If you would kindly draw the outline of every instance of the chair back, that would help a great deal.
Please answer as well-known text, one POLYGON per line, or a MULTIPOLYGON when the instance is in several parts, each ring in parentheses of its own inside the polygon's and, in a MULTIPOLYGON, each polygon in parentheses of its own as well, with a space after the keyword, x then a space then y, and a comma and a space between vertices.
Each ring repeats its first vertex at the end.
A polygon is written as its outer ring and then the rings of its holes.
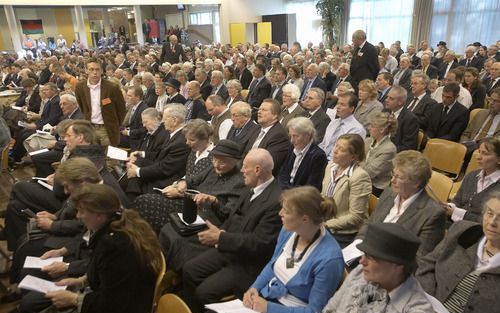
POLYGON ((160 251, 161 259, 161 268, 159 273, 158 274, 157 280, 155 286, 153 302, 152 308, 152 312, 155 312, 155 310, 157 306, 161 295, 163 284, 163 280, 166 270, 166 263, 164 255, 160 251))
POLYGON ((426 187, 426 189, 431 197, 432 198, 439 202, 448 202, 449 195, 453 186, 453 182, 450 178, 443 174, 435 171, 433 171, 430 179, 426 187))
POLYGON ((423 154, 429 159, 432 169, 452 175, 455 180, 460 174, 466 152, 466 147, 459 143, 437 138, 429 139, 423 152, 423 154))
POLYGON ((170 293, 163 295, 159 300, 157 308, 156 313, 191 313, 190 309, 189 308, 183 300, 178 296, 174 294, 170 293))
POLYGON ((489 111, 488 109, 480 108, 476 108, 478 109, 474 109, 470 112, 469 117, 468 126, 477 114, 478 113, 482 111, 489 111))
POLYGON ((248 96, 249 90, 247 89, 243 89, 245 90, 241 90, 241 94, 242 98, 246 101, 248 96))
POLYGON ((476 149, 472 154, 471 158, 468 165, 466 169, 466 174, 470 172, 479 168, 479 164, 477 162, 478 149, 476 149))
POLYGON ((425 135, 422 129, 419 129, 419 131, 417 141, 417 150, 421 152, 422 144, 424 140, 425 135))
POLYGON ((372 194, 370 194, 368 200, 368 212, 370 216, 373 212, 378 203, 379 199, 379 198, 372 194))

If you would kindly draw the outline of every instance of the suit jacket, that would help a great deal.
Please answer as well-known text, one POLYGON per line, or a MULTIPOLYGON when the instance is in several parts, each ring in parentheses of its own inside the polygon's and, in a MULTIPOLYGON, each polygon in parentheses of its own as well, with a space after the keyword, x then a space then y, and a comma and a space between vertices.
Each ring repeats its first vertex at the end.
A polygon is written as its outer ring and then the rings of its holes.
MULTIPOLYGON (((119 128, 126 114, 125 100, 119 86, 105 79, 101 79, 101 90, 100 94, 101 104, 101 112, 107 134, 110 140, 111 145, 116 146, 119 144, 120 135, 119 128)), ((87 85, 87 81, 82 81, 77 84, 75 93, 80 108, 86 119, 90 121, 92 112, 90 96, 90 91, 87 85)))
POLYGON ((384 105, 385 108, 385 101, 387 98, 388 94, 390 91, 392 87, 390 87, 385 91, 386 92, 382 94, 382 92, 380 91, 378 91, 378 95, 377 100, 384 105))
POLYGON ((245 67, 243 71, 240 74, 240 71, 236 71, 235 76, 240 81, 243 90, 248 89, 253 78, 253 76, 249 69, 245 67))
POLYGON ((151 134, 145 134, 140 143, 139 147, 139 151, 142 151, 154 153, 158 153, 161 149, 163 145, 169 138, 169 134, 161 123, 158 128, 151 134))
POLYGON ((135 111, 131 118, 130 122, 128 126, 130 131, 129 138, 130 145, 131 149, 135 150, 139 148, 142 139, 147 132, 142 123, 142 118, 141 113, 149 107, 142 101, 138 106, 135 111))
POLYGON ((334 82, 333 82, 331 90, 329 90, 332 94, 334 93, 338 86, 341 82, 348 82, 352 84, 352 76, 349 75, 343 79, 341 77, 337 76, 334 82))
POLYGON ((39 85, 43 85, 50 81, 49 80, 52 74, 52 72, 50 72, 48 65, 46 68, 42 70, 39 77, 38 82, 39 85))
POLYGON ((271 90, 269 97, 270 97, 276 100, 281 104, 282 104, 283 91, 282 90, 286 82, 280 85, 274 85, 271 90), (275 93, 276 90, 276 95, 275 93))
MULTIPOLYGON (((420 238, 421 244, 417 252, 417 260, 420 259, 428 253, 431 252, 444 236, 445 232, 446 214, 443 208, 434 200, 428 196, 427 192, 424 189, 419 196, 410 205, 399 218, 396 223, 407 229, 420 238)), ((391 188, 387 188, 382 194, 374 211, 367 222, 383 222, 391 209, 394 205, 394 200, 397 195, 391 188)), ((366 231, 366 224, 361 229, 357 237, 363 239, 366 231)))
MULTIPOLYGON (((448 66, 448 63, 444 62, 439 66, 438 73, 440 81, 441 80, 445 78, 446 70, 448 66)), ((450 70, 455 68, 458 67, 458 63, 455 61, 454 60, 451 66, 450 70)))
POLYGON ((481 71, 483 68, 484 64, 484 60, 475 56, 473 56, 468 66, 466 66, 467 62, 467 59, 464 55, 464 58, 458 62, 459 66, 470 67, 474 67, 479 71, 481 71))
POLYGON ((216 88, 214 87, 212 87, 211 95, 216 95, 220 96, 223 100, 224 101, 226 101, 229 97, 228 91, 226 86, 223 83, 219 89, 218 89, 216 93, 215 92, 216 88))
POLYGON ((431 64, 427 67, 427 68, 425 72, 424 73, 431 79, 437 79, 439 75, 439 71, 437 67, 431 64))
POLYGON ((263 78, 250 89, 247 98, 247 102, 254 108, 259 108, 264 99, 268 98, 270 95, 271 89, 272 87, 270 81, 265 77, 263 77, 263 78))
MULTIPOLYGON (((479 111, 470 122, 467 127, 462 134, 461 139, 460 137, 460 142, 473 141, 480 131, 482 126, 490 115, 490 111, 486 109, 482 109, 484 110, 479 111)), ((493 137, 500 138, 500 123, 494 132, 493 137)))
POLYGON ((44 125, 49 124, 53 126, 56 126, 62 118, 63 114, 59 104, 60 99, 58 95, 56 95, 45 104, 42 114, 40 119, 35 122, 38 130, 42 129, 44 125))
MULTIPOLYGON (((327 90, 327 86, 326 84, 318 74, 313 81, 310 88, 319 88, 325 92, 326 95, 327 90)), ((301 94, 300 99, 304 99, 303 98, 308 90, 306 90, 309 83, 309 79, 305 79, 303 87, 301 91, 301 94)))
POLYGON ((186 116, 186 120, 195 119, 199 118, 208 121, 211 117, 208 113, 206 109, 204 100, 203 100, 201 95, 192 100, 188 99, 187 99, 185 103, 188 108, 188 115, 186 116), (191 110, 189 114, 189 107, 192 105, 191 110), (192 103, 189 102, 192 101, 192 103))
POLYGON ((153 187, 157 187, 162 188, 169 185, 184 176, 187 159, 191 149, 186 144, 186 140, 182 131, 178 131, 174 136, 165 142, 159 152, 146 152, 145 158, 139 158, 137 162, 137 166, 140 167, 140 188, 143 193, 151 193, 153 187))
POLYGON ((379 189, 384 189, 388 187, 392 176, 391 172, 393 168, 392 160, 396 155, 397 151, 396 147, 392 142, 389 137, 384 137, 377 145, 372 147, 372 143, 374 142, 373 138, 369 137, 365 139, 366 160, 359 165, 369 174, 372 185, 379 189))
MULTIPOLYGON (((437 102, 433 99, 426 93, 419 102, 415 108, 413 108, 411 112, 415 115, 418 121, 420 128, 425 131, 427 129, 429 121, 431 117, 434 107, 438 107, 437 102)), ((405 107, 408 107, 413 100, 410 96, 405 107)))
POLYGON ((332 90, 333 86, 333 85, 337 80, 337 76, 331 71, 327 73, 325 77, 322 78, 322 79, 325 83, 326 84, 326 88, 325 92, 328 91, 332 90))
POLYGON ((168 62, 173 65, 182 62, 186 61, 187 59, 186 55, 181 44, 177 43, 174 47, 174 50, 171 49, 171 43, 167 42, 163 44, 162 51, 160 57, 161 63, 168 62), (179 61, 180 57, 182 59, 179 61))
MULTIPOLYGON (((38 113, 40 109, 41 102, 41 98, 39 92, 39 87, 37 84, 34 89, 30 98, 27 105, 28 107, 28 111, 38 113)), ((21 93, 21 94, 17 100, 16 101, 15 106, 22 107, 26 105, 26 98, 28 95, 25 89, 21 93)))
POLYGON ((398 125, 396 133, 390 138, 396 146, 398 152, 406 150, 416 150, 418 145, 419 126, 417 117, 411 112, 407 108, 403 108, 399 115, 397 119, 398 125))
MULTIPOLYGON (((406 69, 399 80, 399 86, 403 87, 405 89, 410 93, 411 93, 411 80, 412 70, 410 69, 406 69)), ((393 74, 394 78, 399 72, 403 71, 401 69, 397 69, 393 74)))
POLYGON ((208 79, 204 81, 203 84, 200 85, 200 92, 204 101, 209 97, 211 93, 213 88, 210 84, 209 80, 208 79))
POLYGON ((143 103, 145 103, 147 107, 155 107, 158 96, 155 91, 155 86, 154 84, 148 88, 146 93, 143 98, 143 103))
POLYGON ((365 127, 366 131, 366 133, 369 133, 369 129, 370 119, 371 115, 382 111, 384 107, 383 104, 378 101, 379 100, 374 99, 369 101, 366 106, 361 104, 361 102, 359 102, 353 114, 356 120, 365 127))
MULTIPOLYGON (((343 234, 356 234, 364 223, 368 217, 368 197, 372 190, 372 186, 370 178, 367 172, 358 165, 354 165, 351 176, 344 175, 337 181, 332 195, 337 207, 337 212, 335 218, 326 221, 326 226, 333 232, 343 234)), ((322 194, 324 195, 332 178, 332 168, 335 163, 331 162, 327 165, 322 185, 322 194)))
POLYGON ((355 49, 352 55, 352 58, 350 66, 350 73, 353 79, 353 87, 357 89, 357 86, 361 80, 365 79, 369 79, 375 81, 379 73, 378 53, 375 47, 370 43, 366 41, 362 49, 356 48, 355 49))
MULTIPOLYGON (((273 175, 276 177, 287 155, 290 144, 288 135, 286 131, 279 122, 276 122, 267 132, 260 143, 258 148, 262 148, 268 150, 272 156, 274 162, 273 175)), ((250 137, 248 142, 244 150, 245 155, 251 150, 253 145, 261 131, 261 127, 257 128, 250 137)))
POLYGON ((274 249, 281 226, 281 221, 278 213, 280 209, 280 199, 281 191, 276 179, 258 196, 250 203, 249 190, 243 192, 237 205, 228 218, 220 228, 227 230, 220 235, 218 245, 218 250, 223 253, 230 254, 235 261, 231 263, 235 280, 244 277, 253 276, 250 285, 271 257, 274 249))
POLYGON ((492 86, 491 83, 492 79, 491 76, 484 80, 484 84, 486 88, 486 92, 488 96, 491 96, 492 91, 496 88, 500 87, 500 80, 497 80, 492 86))
POLYGON ((234 126, 231 126, 226 139, 231 140, 239 144, 241 153, 242 155, 247 146, 250 139, 256 131, 260 130, 260 125, 256 124, 251 118, 243 127, 241 131, 237 134, 237 130, 234 126))
POLYGON ((293 184, 290 180, 290 175, 292 171, 296 157, 293 146, 291 146, 283 165, 280 170, 278 178, 279 184, 282 189, 289 189, 298 186, 310 185, 315 187, 319 190, 321 190, 321 185, 323 180, 325 168, 327 164, 327 159, 324 152, 317 144, 313 142, 303 158, 294 177, 293 184))
POLYGON ((316 142, 320 143, 321 141, 322 143, 326 130, 326 129, 329 124, 331 120, 329 116, 327 115, 323 109, 320 109, 313 115, 310 118, 316 130, 316 142))
POLYGON ((484 108, 485 101, 486 95, 486 88, 484 85, 480 84, 477 87, 470 91, 471 96, 472 100, 472 104, 469 108, 470 112, 474 109, 480 108, 480 109, 484 108))
POLYGON ((306 111, 299 105, 297 105, 297 106, 292 112, 287 114, 288 115, 284 115, 285 109, 281 112, 279 118, 280 122, 285 129, 287 129, 287 125, 290 120, 296 117, 305 117, 308 115, 306 111))
POLYGON ((231 108, 232 105, 237 102, 242 101, 244 102, 245 100, 241 95, 237 95, 231 102, 231 97, 228 96, 228 97, 225 102, 226 106, 230 108, 231 108))
POLYGON ((498 181, 492 184, 482 191, 478 193, 477 185, 479 178, 478 176, 482 169, 477 169, 466 174, 458 191, 452 202, 459 208, 461 208, 467 211, 464 217, 465 220, 469 220, 477 222, 482 222, 482 213, 485 203, 491 196, 493 194, 500 191, 500 182, 498 181))
POLYGON ((429 126, 425 133, 430 138, 439 138, 448 140, 458 142, 463 132, 467 126, 469 117, 469 113, 468 109, 459 103, 457 101, 446 115, 443 112, 443 105, 434 106, 429 122, 429 126))
POLYGON ((172 98, 168 97, 166 103, 176 103, 185 104, 186 100, 180 93, 178 93, 172 98))
MULTIPOLYGON (((465 276, 476 269, 477 253, 479 242, 484 236, 481 224, 468 221, 460 221, 452 225, 443 241, 432 252, 420 260, 418 269, 416 273, 416 277, 426 292, 435 297, 441 302, 445 302, 465 276)), ((467 313, 492 312, 492 308, 498 308, 500 305, 500 299, 498 296, 498 286, 500 283, 500 267, 493 267, 481 272, 478 279, 474 281, 472 291, 465 300, 463 313, 467 313)))

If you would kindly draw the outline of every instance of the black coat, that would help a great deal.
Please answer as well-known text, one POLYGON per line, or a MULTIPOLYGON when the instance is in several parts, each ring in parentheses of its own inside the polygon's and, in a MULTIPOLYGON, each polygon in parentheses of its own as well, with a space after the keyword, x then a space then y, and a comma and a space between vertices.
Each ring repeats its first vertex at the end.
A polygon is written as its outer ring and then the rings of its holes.
POLYGON ((209 80, 208 79, 204 81, 202 85, 201 83, 200 90, 200 92, 204 101, 209 97, 211 93, 213 88, 210 84, 209 80))
POLYGON ((417 117, 413 113, 409 111, 405 108, 403 108, 398 117, 397 120, 398 127, 396 133, 390 138, 396 147, 398 152, 406 150, 417 150, 418 142, 419 126, 417 117))
POLYGON ((169 42, 167 42, 163 45, 160 57, 161 63, 168 62, 173 65, 173 64, 177 64, 177 63, 186 61, 187 59, 186 55, 183 49, 181 44, 177 43, 174 48, 175 51, 172 50, 169 42), (178 60, 181 58, 181 61, 178 60))
POLYGON ((325 153, 317 144, 313 142, 301 162, 294 177, 293 184, 290 180, 290 175, 292 171, 296 157, 293 146, 289 150, 284 163, 280 170, 278 179, 280 187, 283 189, 287 189, 299 186, 309 185, 315 187, 320 191, 324 175, 325 169, 328 161, 325 153))
POLYGON ((235 72, 235 77, 240 80, 241 86, 242 84, 242 89, 248 89, 253 78, 253 76, 249 69, 247 68, 245 68, 240 74, 238 70, 236 74, 235 72))
POLYGON ((442 104, 434 107, 429 122, 429 126, 425 133, 430 138, 439 138, 448 140, 458 142, 462 133, 467 126, 469 118, 469 110, 460 103, 456 102, 446 115, 444 113, 442 104))
POLYGON ((144 95, 143 99, 143 103, 145 103, 147 107, 155 107, 158 96, 155 91, 155 86, 154 84, 148 88, 146 93, 144 95))
MULTIPOLYGON (((422 97, 422 98, 419 102, 416 107, 411 110, 413 114, 417 117, 419 124, 420 128, 425 131, 427 128, 433 109, 438 106, 437 102, 433 99, 427 94, 422 97)), ((410 97, 407 103, 406 107, 411 104, 414 99, 410 97)))
POLYGON ((353 87, 357 89, 357 86, 361 80, 365 79, 369 79, 375 81, 379 73, 378 53, 376 49, 373 45, 366 41, 362 49, 356 48, 353 53, 351 62, 350 67, 350 73, 353 79, 353 87))
POLYGON ((261 130, 260 129, 259 125, 255 123, 252 119, 250 119, 240 132, 239 132, 237 136, 236 133, 237 129, 232 125, 228 133, 227 138, 229 140, 231 140, 239 144, 241 153, 243 154, 244 150, 247 146, 251 136, 252 136, 257 129, 261 130))
POLYGON ((56 126, 62 118, 63 114, 61 109, 59 105, 59 100, 60 100, 58 95, 56 95, 45 104, 43 112, 42 112, 40 120, 36 121, 37 129, 41 130, 44 125, 49 124, 53 126, 56 126))
POLYGON ((329 116, 327 115, 323 109, 320 109, 312 116, 310 118, 316 130, 316 142, 318 143, 322 142, 326 131, 326 129, 329 124, 331 120, 329 116))
POLYGON ((270 82, 267 78, 263 77, 260 82, 256 83, 249 91, 247 98, 247 102, 254 108, 259 108, 264 99, 269 98, 272 87, 270 82))

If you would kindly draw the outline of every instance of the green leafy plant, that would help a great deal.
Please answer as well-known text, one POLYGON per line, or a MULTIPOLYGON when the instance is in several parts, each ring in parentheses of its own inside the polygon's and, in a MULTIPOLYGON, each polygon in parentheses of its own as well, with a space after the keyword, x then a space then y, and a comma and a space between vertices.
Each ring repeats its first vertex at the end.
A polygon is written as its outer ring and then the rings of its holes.
POLYGON ((322 18, 323 36, 327 39, 325 45, 329 47, 334 44, 338 44, 341 37, 341 29, 342 17, 344 12, 344 8, 345 0, 319 0, 316 5, 317 12, 322 18))

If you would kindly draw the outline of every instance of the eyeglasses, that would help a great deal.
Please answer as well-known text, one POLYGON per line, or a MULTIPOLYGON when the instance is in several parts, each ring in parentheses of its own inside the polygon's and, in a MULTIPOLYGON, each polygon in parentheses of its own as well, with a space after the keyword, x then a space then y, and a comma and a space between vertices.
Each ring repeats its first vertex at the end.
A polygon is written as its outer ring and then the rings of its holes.
POLYGON ((396 180, 403 181, 407 180, 407 178, 395 173, 394 169, 392 172, 391 170, 391 177, 396 180))

